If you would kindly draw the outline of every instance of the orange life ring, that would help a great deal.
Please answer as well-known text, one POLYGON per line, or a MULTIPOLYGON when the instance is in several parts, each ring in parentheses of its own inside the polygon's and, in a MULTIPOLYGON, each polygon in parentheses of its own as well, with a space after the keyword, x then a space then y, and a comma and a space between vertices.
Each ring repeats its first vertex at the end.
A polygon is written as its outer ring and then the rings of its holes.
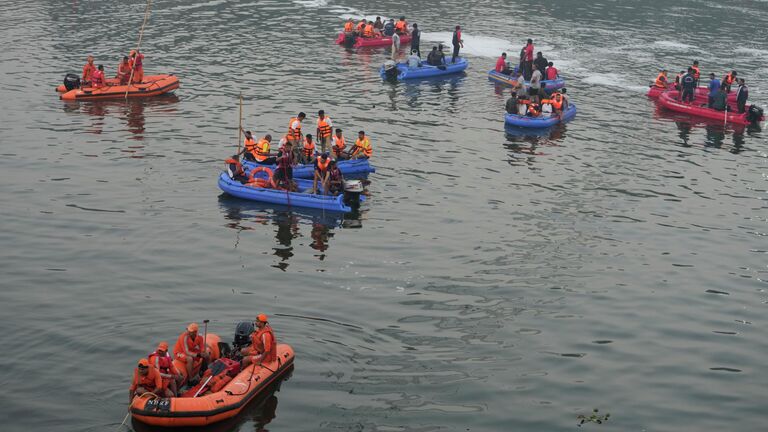
POLYGON ((273 179, 273 172, 269 167, 259 166, 252 169, 249 174, 247 185, 255 187, 268 188, 277 188, 273 179), (256 174, 262 172, 267 172, 267 179, 255 178, 256 174))

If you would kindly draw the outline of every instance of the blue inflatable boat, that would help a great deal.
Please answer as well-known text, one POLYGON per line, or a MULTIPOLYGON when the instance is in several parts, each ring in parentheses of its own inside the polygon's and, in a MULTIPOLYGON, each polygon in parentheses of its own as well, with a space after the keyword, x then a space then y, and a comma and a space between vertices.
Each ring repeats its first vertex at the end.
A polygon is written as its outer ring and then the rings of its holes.
MULTIPOLYGON (((423 63, 422 66, 415 68, 409 68, 407 64, 399 63, 395 66, 398 70, 397 81, 416 79, 424 79, 463 72, 468 66, 468 60, 464 58, 458 58, 456 63, 451 63, 446 57, 446 63, 442 66, 433 66, 423 63)), ((387 79, 387 72, 383 65, 380 70, 380 75, 383 79, 387 79)))
POLYGON ((344 203, 344 195, 323 195, 311 193, 312 181, 308 180, 295 180, 298 190, 304 192, 289 192, 285 190, 257 187, 243 184, 231 178, 228 173, 223 172, 219 175, 218 185, 221 190, 230 195, 243 199, 292 207, 301 207, 319 209, 338 212, 352 212, 351 208, 344 203))
MULTIPOLYGON (((494 70, 488 71, 488 76, 489 80, 503 84, 508 85, 514 85, 517 81, 516 77, 500 73, 494 70)), ((545 89, 550 90, 559 89, 565 87, 565 79, 559 78, 555 80, 542 80, 541 83, 545 85, 545 89)), ((525 81, 526 88, 530 86, 530 82, 525 81)))
POLYGON ((563 114, 562 119, 555 115, 535 117, 524 116, 515 114, 505 114, 505 124, 511 126, 525 128, 547 128, 562 122, 563 123, 569 121, 575 117, 577 110, 575 104, 570 104, 563 114))
MULTIPOLYGON (((368 159, 357 159, 353 160, 341 160, 336 163, 344 176, 351 177, 365 175, 375 172, 375 168, 371 166, 368 159)), ((314 179, 314 164, 301 164, 293 167, 293 178, 301 178, 314 179)), ((264 165, 249 161, 243 161, 244 169, 249 170, 259 166, 270 168, 272 171, 276 170, 277 165, 264 165)))

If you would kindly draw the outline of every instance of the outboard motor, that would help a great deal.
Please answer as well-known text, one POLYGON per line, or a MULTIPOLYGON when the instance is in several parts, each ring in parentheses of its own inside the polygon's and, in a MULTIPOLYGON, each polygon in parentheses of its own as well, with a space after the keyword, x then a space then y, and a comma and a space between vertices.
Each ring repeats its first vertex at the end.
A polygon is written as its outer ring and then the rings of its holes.
POLYGON ((233 344, 233 348, 235 352, 239 352, 243 348, 250 345, 251 341, 250 336, 255 330, 253 322, 249 321, 244 321, 238 323, 236 327, 233 344))
POLYGON ((80 79, 78 75, 69 73, 65 75, 65 77, 63 83, 67 91, 71 91, 71 90, 79 88, 81 83, 80 84, 80 79))
POLYGON ((761 120, 762 122, 764 112, 763 109, 755 105, 751 105, 747 113, 747 119, 751 125, 758 125, 761 120))
POLYGON ((383 65, 384 69, 385 79, 389 81, 397 81, 397 77, 400 72, 395 62, 391 60, 387 60, 383 65))
POLYGON ((362 181, 358 180, 345 180, 344 183, 344 203, 354 210, 358 209, 360 205, 360 196, 364 189, 363 186, 362 181))

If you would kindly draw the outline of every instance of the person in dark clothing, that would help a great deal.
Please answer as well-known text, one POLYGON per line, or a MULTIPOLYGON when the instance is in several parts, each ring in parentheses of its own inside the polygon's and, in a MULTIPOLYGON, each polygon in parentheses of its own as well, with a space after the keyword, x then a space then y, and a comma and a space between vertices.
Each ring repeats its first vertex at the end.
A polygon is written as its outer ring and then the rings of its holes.
POLYGON ((737 104, 738 112, 743 114, 746 110, 746 104, 748 97, 748 89, 743 78, 738 79, 739 85, 737 92, 737 101, 736 99, 737 104))
POLYGON ((513 92, 511 97, 507 100, 505 105, 505 109, 508 114, 517 114, 518 112, 518 99, 515 93, 513 92))
POLYGON ((463 44, 463 40, 461 36, 461 28, 457 25, 453 34, 452 41, 453 48, 452 63, 455 63, 457 58, 459 58, 459 50, 464 47, 463 44))
POLYGON ((421 56, 420 51, 420 37, 421 33, 419 29, 417 24, 413 24, 413 28, 411 34, 411 47, 412 51, 415 51, 419 57, 421 56))
POLYGON ((384 28, 384 24, 382 21, 380 16, 378 16, 377 15, 376 20, 373 25, 374 25, 374 29, 381 30, 384 28))
POLYGON ((295 164, 295 156, 294 156, 292 143, 290 141, 285 144, 285 148, 277 158, 277 164, 278 166, 274 173, 274 180, 279 186, 291 190, 295 189, 293 186, 293 167, 295 164))
POLYGON ((681 97, 683 102, 692 103, 694 98, 694 94, 696 85, 695 75, 694 77, 693 69, 689 67, 687 72, 681 79, 682 93, 681 97))
POLYGON ((440 64, 440 60, 437 46, 433 46, 432 51, 428 54, 427 59, 427 64, 432 66, 436 66, 440 64))
POLYGON ((391 36, 395 33, 394 19, 391 19, 384 25, 383 30, 383 34, 386 36, 391 36))
POLYGON ((444 48, 442 44, 439 44, 438 47, 437 57, 438 61, 437 65, 443 65, 446 63, 445 60, 445 53, 443 52, 444 48))
POLYGON ((727 93, 725 90, 725 86, 723 85, 717 91, 712 98, 712 104, 711 108, 712 108, 718 111, 727 111, 727 93))
POLYGON ((534 61, 534 66, 541 72, 542 76, 542 77, 546 77, 546 69, 549 63, 545 57, 544 58, 542 52, 537 52, 537 56, 534 61))
POLYGON ((526 44, 523 48, 521 52, 521 70, 526 81, 530 80, 532 75, 533 70, 533 66, 534 54, 533 56, 534 48, 533 41, 529 37, 526 44))

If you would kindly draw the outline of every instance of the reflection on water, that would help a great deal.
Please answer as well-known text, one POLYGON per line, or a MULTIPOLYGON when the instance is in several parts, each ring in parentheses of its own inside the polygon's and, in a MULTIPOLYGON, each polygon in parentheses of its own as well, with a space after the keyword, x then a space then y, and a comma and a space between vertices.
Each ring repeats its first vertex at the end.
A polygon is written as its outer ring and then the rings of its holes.
POLYGON ((717 120, 706 119, 666 110, 660 106, 656 106, 653 117, 666 123, 673 122, 676 126, 678 131, 677 135, 680 139, 679 144, 684 147, 720 148, 727 147, 729 152, 737 154, 744 150, 745 140, 745 135, 757 134, 762 131, 759 125, 742 125, 729 123, 725 124, 717 120), (704 129, 704 140, 702 144, 697 143, 691 139, 695 129, 704 129), (731 143, 727 142, 730 136, 731 143))

